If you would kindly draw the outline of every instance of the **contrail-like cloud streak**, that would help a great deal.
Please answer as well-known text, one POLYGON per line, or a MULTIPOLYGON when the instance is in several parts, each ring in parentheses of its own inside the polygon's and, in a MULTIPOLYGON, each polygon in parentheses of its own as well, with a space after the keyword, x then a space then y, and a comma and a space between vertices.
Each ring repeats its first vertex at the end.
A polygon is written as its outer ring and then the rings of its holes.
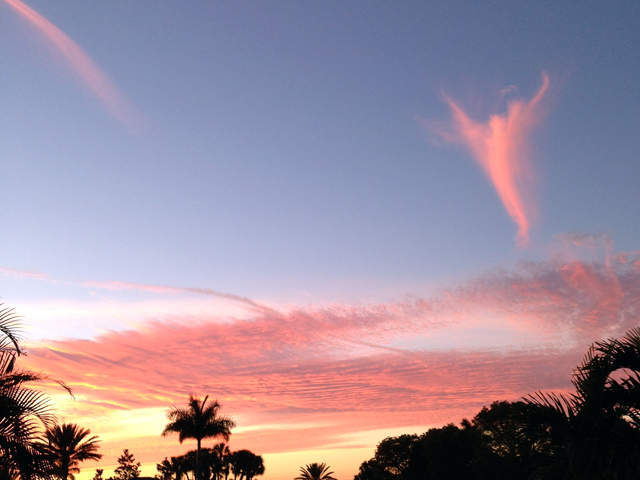
POLYGON ((220 291, 204 287, 189 287, 138 283, 134 282, 120 281, 101 281, 91 280, 78 282, 53 278, 46 273, 21 270, 0 266, 0 275, 8 277, 36 280, 51 283, 61 283, 69 285, 74 285, 86 288, 116 291, 134 291, 151 293, 161 295, 193 294, 229 300, 246 306, 255 311, 276 316, 281 315, 279 312, 248 297, 220 291))
POLYGON ((59 28, 26 4, 19 0, 3 0, 12 8, 36 28, 64 58, 71 68, 82 80, 86 85, 102 102, 110 114, 129 128, 133 128, 136 123, 134 110, 127 102, 110 79, 80 47, 59 28))
MULTIPOLYGON (((84 287, 112 290, 128 290, 141 291, 159 294, 172 294, 189 293, 220 298, 234 301, 248 306, 263 313, 277 314, 276 311, 247 297, 219 291, 208 288, 198 287, 183 287, 156 285, 142 284, 133 282, 113 281, 84 281, 79 284, 84 287)), ((0 267, 0 274, 4 269, 0 267)))
POLYGON ((543 73, 541 86, 531 101, 517 100, 509 102, 506 114, 493 114, 485 124, 472 120, 464 110, 453 100, 445 95, 445 99, 451 109, 453 116, 453 135, 445 134, 446 138, 463 143, 470 151, 474 158, 486 173, 497 192, 505 208, 518 227, 516 242, 522 246, 528 243, 533 206, 529 198, 533 176, 528 156, 528 139, 531 132, 541 119, 542 113, 540 106, 549 86, 549 77, 543 73))

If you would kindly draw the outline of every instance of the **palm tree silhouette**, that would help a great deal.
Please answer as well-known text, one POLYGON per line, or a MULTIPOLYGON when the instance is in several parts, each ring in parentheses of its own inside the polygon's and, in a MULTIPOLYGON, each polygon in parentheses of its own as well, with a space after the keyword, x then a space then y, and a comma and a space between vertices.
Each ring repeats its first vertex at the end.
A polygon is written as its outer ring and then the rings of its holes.
POLYGON ((22 479, 39 478, 50 476, 51 466, 47 456, 43 454, 38 437, 42 430, 53 423, 53 416, 49 397, 43 393, 27 387, 29 384, 43 380, 41 376, 32 372, 16 369, 16 360, 23 354, 18 341, 18 318, 13 308, 4 307, 0 303, 0 478, 9 478, 18 477, 22 479))
POLYGON ((640 327, 629 331, 621 339, 610 339, 594 343, 574 372, 572 380, 576 392, 569 395, 538 392, 528 397, 527 401, 545 414, 553 435, 564 447, 563 463, 562 468, 569 472, 569 478, 591 479, 612 478, 637 478, 640 474, 640 464, 636 461, 640 455, 640 327))
POLYGON ((196 439, 197 445, 195 464, 195 480, 201 480, 199 460, 201 448, 201 443, 204 438, 221 437, 228 441, 232 429, 236 423, 228 417, 218 415, 221 407, 217 400, 207 405, 208 395, 202 400, 194 396, 190 396, 187 408, 180 408, 174 407, 168 413, 168 418, 170 421, 165 427, 162 433, 163 436, 173 433, 179 433, 179 442, 181 443, 188 438, 196 439))
POLYGON ((66 423, 61 425, 55 425, 49 428, 45 431, 45 435, 47 442, 45 449, 53 464, 53 471, 55 476, 62 480, 75 480, 74 474, 80 472, 78 466, 82 461, 89 460, 98 460, 103 456, 98 451, 98 436, 90 436, 90 430, 82 428, 75 424, 70 424, 66 423))
POLYGON ((166 458, 161 463, 156 466, 159 476, 163 480, 181 480, 183 476, 188 476, 187 472, 188 470, 183 457, 171 457, 170 459, 166 458))
POLYGON ((214 460, 214 468, 213 470, 214 480, 218 480, 223 478, 227 480, 229 475, 230 469, 231 451, 225 443, 221 442, 213 446, 211 450, 211 455, 214 460))
POLYGON ((300 475, 294 479, 297 480, 336 480, 334 476, 334 472, 329 470, 331 468, 324 463, 312 463, 307 465, 304 467, 300 467, 300 475))

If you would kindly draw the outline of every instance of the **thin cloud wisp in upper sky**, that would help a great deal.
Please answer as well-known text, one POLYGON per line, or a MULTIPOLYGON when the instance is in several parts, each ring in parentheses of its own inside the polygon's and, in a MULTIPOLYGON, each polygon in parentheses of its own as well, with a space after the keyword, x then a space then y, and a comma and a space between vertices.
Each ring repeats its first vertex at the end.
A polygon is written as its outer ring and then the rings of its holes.
POLYGON ((145 292, 164 295, 171 294, 193 294, 212 297, 229 300, 243 305, 255 311, 261 312, 265 314, 271 314, 278 315, 277 311, 248 297, 220 291, 204 287, 188 287, 148 284, 124 281, 73 281, 56 279, 51 277, 46 273, 21 270, 0 266, 0 275, 9 277, 45 281, 51 283, 63 283, 69 285, 76 285, 85 288, 118 291, 134 291, 145 292))
POLYGON ((138 122, 136 113, 113 83, 107 76, 83 50, 67 35, 43 16, 20 0, 3 0, 7 4, 38 29, 39 31, 64 58, 73 71, 79 76, 86 85, 102 102, 110 114, 132 130, 138 122))
POLYGON ((19 270, 0 266, 0 274, 11 277, 16 278, 27 279, 44 280, 48 280, 48 276, 46 274, 39 272, 23 270, 19 270))
MULTIPOLYGON (((258 311, 265 313, 276 313, 274 310, 247 297, 219 291, 208 288, 198 287, 182 287, 142 284, 141 283, 117 281, 84 281, 79 284, 84 287, 112 290, 134 290, 160 294, 194 293, 195 294, 216 297, 230 300, 244 304, 258 311)), ((2 270, 0 267, 0 274, 2 270)))
POLYGON ((541 86, 531 101, 515 100, 509 102, 506 113, 491 115, 486 123, 475 122, 453 99, 445 95, 445 99, 452 112, 453 118, 452 130, 438 132, 444 139, 464 144, 477 162, 483 169, 496 190, 505 208, 518 227, 516 239, 518 245, 523 246, 528 243, 532 214, 534 210, 533 202, 530 197, 533 178, 533 174, 528 156, 528 141, 530 133, 542 118, 541 102, 549 87, 549 77, 543 73, 541 86))

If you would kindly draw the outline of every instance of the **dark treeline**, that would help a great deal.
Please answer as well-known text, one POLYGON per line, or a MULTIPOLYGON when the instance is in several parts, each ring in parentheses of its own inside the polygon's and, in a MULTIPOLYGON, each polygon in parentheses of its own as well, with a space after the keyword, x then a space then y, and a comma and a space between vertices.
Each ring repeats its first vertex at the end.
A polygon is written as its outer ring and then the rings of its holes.
MULTIPOLYGON (((255 476, 262 475, 265 470, 262 457, 246 449, 231 452, 225 443, 218 443, 212 448, 202 448, 199 457, 199 480, 252 480, 255 476)), ((190 480, 195 479, 196 449, 183 455, 164 459, 161 463, 157 464, 158 476, 159 480, 179 480, 183 478, 190 480)))
POLYGON ((640 478, 640 329, 633 329, 621 338, 597 342, 590 348, 571 378, 576 391, 568 396, 538 392, 516 402, 501 401, 484 408, 472 419, 429 430, 421 435, 404 435, 386 438, 378 444, 374 458, 362 463, 354 480, 408 480, 455 479, 475 480, 494 479, 567 480, 618 480, 640 478))
POLYGON ((255 476, 263 474, 265 470, 262 457, 246 449, 231 452, 226 444, 222 442, 215 445, 209 449, 201 447, 204 439, 221 437, 227 442, 235 425, 233 420, 220 414, 221 406, 217 400, 209 401, 208 395, 202 399, 191 395, 186 408, 173 407, 168 414, 169 423, 165 427, 162 435, 178 434, 180 443, 187 439, 196 439, 196 449, 181 456, 166 458, 157 466, 160 480, 181 480, 184 475, 189 480, 228 480, 231 473, 234 480, 252 480, 255 476))

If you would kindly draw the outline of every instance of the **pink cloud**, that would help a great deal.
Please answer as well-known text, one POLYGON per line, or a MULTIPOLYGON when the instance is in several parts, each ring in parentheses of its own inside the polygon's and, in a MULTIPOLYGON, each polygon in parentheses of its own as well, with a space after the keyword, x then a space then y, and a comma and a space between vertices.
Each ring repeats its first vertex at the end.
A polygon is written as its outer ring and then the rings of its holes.
MULTIPOLYGON (((497 399, 515 399, 539 389, 561 391, 570 388, 569 375, 592 340, 606 336, 617 336, 640 320, 640 271, 634 266, 640 259, 639 252, 610 253, 609 262, 558 256, 549 261, 522 264, 512 270, 497 270, 424 298, 362 306, 336 305, 327 308, 254 311, 254 315, 221 322, 218 314, 205 312, 197 318, 161 317, 131 330, 107 333, 91 340, 48 341, 30 346, 26 366, 64 380, 73 388, 78 401, 67 403, 63 411, 65 418, 89 425, 98 434, 109 432, 104 447, 113 460, 125 442, 145 462, 153 462, 181 450, 176 441, 159 438, 166 407, 182 403, 189 393, 210 393, 223 403, 225 412, 237 418, 242 429, 232 437, 232 446, 275 455, 297 450, 330 448, 335 445, 361 446, 357 432, 436 425, 473 415, 481 406, 497 399), (489 326, 497 328, 497 337, 513 331, 524 332, 529 342, 479 344, 478 332, 489 326), (150 432, 138 433, 138 423, 113 425, 113 415, 143 417, 148 409, 155 410, 150 432), (448 343, 438 344, 443 337, 455 339, 448 343), (462 341, 470 334, 472 342, 462 341)), ((562 240, 580 247, 612 243, 606 238, 571 235, 562 240)), ((115 283, 116 288, 139 288, 128 284, 115 283)), ((354 458, 354 469, 363 458, 354 458)))
POLYGON ((208 392, 220 397, 232 411, 242 413, 254 423, 301 422, 323 415, 336 420, 357 412, 362 421, 350 431, 390 426, 376 419, 375 412, 405 411, 424 424, 438 420, 455 420, 461 413, 470 414, 480 405, 499 398, 515 398, 537 389, 565 389, 570 371, 593 338, 618 334, 639 322, 640 276, 631 259, 606 265, 556 261, 528 264, 510 272, 496 271, 430 298, 367 306, 337 306, 316 310, 301 309, 278 313, 262 312, 249 319, 219 323, 219 319, 146 323, 141 329, 107 333, 93 340, 65 340, 30 346, 28 361, 33 369, 52 372, 70 384, 93 411, 100 406, 107 410, 168 406, 192 392, 208 392), (476 318, 495 318, 498 326, 523 328, 537 343, 507 347, 469 346, 462 348, 402 344, 398 338, 425 339, 440 331, 454 338, 464 336, 469 328, 478 328, 476 318))
POLYGON ((20 0, 4 0, 5 3, 11 7, 19 14, 36 28, 64 58, 73 71, 80 77, 83 82, 102 102, 111 115, 130 128, 136 127, 137 121, 135 112, 109 78, 79 46, 61 30, 40 14, 20 0))
POLYGON ((46 274, 39 272, 19 270, 5 267, 0 267, 0 274, 11 277, 18 278, 29 279, 42 280, 46 280, 49 278, 46 274))
POLYGON ((507 112, 503 114, 493 114, 486 123, 475 122, 451 97, 444 97, 452 112, 453 118, 452 131, 438 131, 443 138, 464 144, 490 180, 508 213, 518 227, 516 240, 519 245, 527 245, 534 207, 531 197, 533 174, 528 155, 528 141, 532 130, 540 121, 542 116, 541 103, 549 87, 549 77, 543 73, 541 87, 530 101, 514 100, 508 103, 507 112))
MULTIPOLYGON (((79 397, 87 397, 93 401, 83 402, 76 412, 77 417, 96 415, 103 411, 167 406, 182 402, 189 392, 209 392, 221 400, 230 414, 242 415, 249 424, 295 424, 316 423, 333 426, 333 436, 363 430, 408 425, 441 423, 469 415, 484 404, 498 398, 515 398, 540 388, 564 389, 568 387, 568 375, 582 352, 546 350, 416 352, 413 357, 387 353, 340 359, 308 354, 303 347, 297 354, 271 350, 276 342, 243 341, 217 348, 210 329, 183 329, 160 328, 151 335, 130 334, 128 339, 106 338, 99 342, 57 344, 48 349, 31 349, 29 358, 30 366, 37 368, 55 368, 56 374, 65 379, 79 397), (255 358, 241 353, 249 343, 254 345, 255 358)), ((304 446, 286 443, 286 434, 278 442, 261 446, 267 453, 299 448, 321 448, 327 445, 311 435, 304 446)))

